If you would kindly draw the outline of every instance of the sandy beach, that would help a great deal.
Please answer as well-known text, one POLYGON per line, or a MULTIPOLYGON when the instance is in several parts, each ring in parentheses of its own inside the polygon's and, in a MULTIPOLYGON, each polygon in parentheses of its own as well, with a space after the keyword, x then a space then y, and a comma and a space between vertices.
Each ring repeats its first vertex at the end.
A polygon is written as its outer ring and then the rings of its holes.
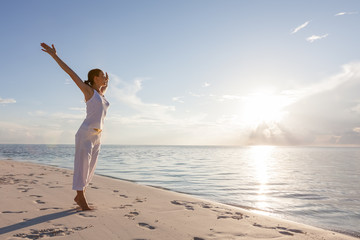
POLYGON ((130 182, 96 175, 87 191, 88 202, 97 209, 90 211, 80 212, 73 200, 75 192, 71 190, 72 178, 72 170, 64 169, 50 166, 6 160, 1 160, 0 175, 0 239, 37 239, 41 238, 62 239, 122 239, 126 240, 155 239, 160 240, 167 239, 191 240, 214 239, 316 239, 322 240, 349 239, 359 239, 350 236, 297 223, 253 213, 247 210, 200 199, 187 195, 153 187, 145 186, 130 182))

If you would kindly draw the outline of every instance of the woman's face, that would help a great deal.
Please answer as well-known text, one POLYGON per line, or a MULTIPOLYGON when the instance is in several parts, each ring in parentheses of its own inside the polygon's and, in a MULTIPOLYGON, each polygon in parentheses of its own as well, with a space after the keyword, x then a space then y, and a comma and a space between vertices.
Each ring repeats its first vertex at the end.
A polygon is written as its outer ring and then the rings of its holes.
POLYGON ((107 86, 108 80, 107 81, 106 76, 102 70, 99 74, 99 76, 95 77, 94 80, 97 84, 97 85, 102 86, 107 86))

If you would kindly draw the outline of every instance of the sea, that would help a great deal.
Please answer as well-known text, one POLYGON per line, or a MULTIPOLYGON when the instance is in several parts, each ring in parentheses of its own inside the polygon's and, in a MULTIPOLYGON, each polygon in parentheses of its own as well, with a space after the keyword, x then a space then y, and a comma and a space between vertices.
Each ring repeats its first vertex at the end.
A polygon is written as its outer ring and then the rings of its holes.
MULTIPOLYGON (((103 145, 101 151, 97 165, 96 174, 132 181, 140 184, 164 188, 173 191, 189 194, 199 198, 206 199, 243 208, 262 214, 277 217, 355 236, 360 238, 360 148, 352 147, 291 147, 257 146, 242 147, 236 146, 141 146, 103 145)), ((0 144, 0 159, 11 159, 17 161, 24 161, 73 169, 74 145, 44 145, 0 144)))

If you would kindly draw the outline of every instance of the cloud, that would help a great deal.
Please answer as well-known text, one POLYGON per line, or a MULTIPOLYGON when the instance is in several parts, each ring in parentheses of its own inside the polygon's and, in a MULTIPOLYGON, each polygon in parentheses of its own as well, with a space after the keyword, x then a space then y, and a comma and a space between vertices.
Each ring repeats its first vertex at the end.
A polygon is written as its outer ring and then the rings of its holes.
POLYGON ((294 135, 299 135, 300 131, 304 136, 301 137, 306 144, 360 144, 360 135, 354 133, 358 130, 358 120, 360 116, 359 105, 358 91, 360 91, 360 62, 354 62, 343 65, 341 72, 330 77, 320 82, 295 90, 289 92, 294 100, 293 104, 289 105, 287 109, 289 113, 286 120, 282 122, 288 129, 292 129, 294 135))
POLYGON ((173 96, 172 101, 180 103, 184 103, 184 101, 180 99, 184 98, 182 97, 174 97, 173 96))
POLYGON ((354 107, 350 108, 350 110, 351 112, 360 113, 360 104, 355 105, 354 107))
POLYGON ((299 26, 294 29, 291 33, 291 34, 295 34, 296 33, 307 26, 310 22, 311 21, 308 21, 299 26))
POLYGON ((360 133, 360 127, 356 127, 352 129, 354 130, 353 131, 357 133, 360 133))
POLYGON ((38 144, 42 144, 44 143, 49 144, 68 143, 73 142, 74 136, 74 131, 69 131, 61 125, 60 126, 54 125, 50 127, 42 125, 34 125, 27 122, 23 123, 7 122, 0 122, 0 143, 4 143, 7 144, 11 143, 38 144))
POLYGON ((242 100, 243 98, 242 96, 234 95, 223 95, 218 99, 220 102, 229 100, 231 101, 234 100, 242 100))
POLYGON ((360 62, 355 62, 351 63, 345 64, 341 67, 342 71, 341 72, 324 80, 319 82, 297 90, 292 91, 292 94, 296 95, 298 99, 311 96, 312 95, 321 93, 326 91, 330 91, 335 89, 344 84, 347 82, 355 80, 359 78, 360 76, 360 62))
POLYGON ((12 122, 1 122, 0 120, 0 143, 18 143, 20 139, 22 139, 20 140, 31 138, 29 139, 33 140, 33 133, 32 129, 27 126, 26 126, 12 122))
POLYGON ((311 35, 313 36, 309 37, 306 39, 307 41, 312 43, 313 42, 317 40, 319 40, 327 37, 329 34, 325 34, 321 36, 315 35, 311 35))
MULTIPOLYGON (((272 96, 285 104, 281 106, 287 114, 280 122, 261 122, 254 127, 249 127, 244 124, 246 101, 257 97, 256 94, 222 94, 210 98, 206 95, 193 94, 192 96, 207 98, 195 98, 185 101, 179 110, 172 106, 171 100, 175 102, 182 102, 188 95, 174 96, 167 104, 147 100, 142 94, 149 96, 149 91, 143 83, 149 78, 139 78, 126 82, 115 76, 111 77, 112 83, 108 91, 107 97, 111 104, 105 123, 104 139, 106 143, 117 144, 252 144, 295 145, 360 144, 360 99, 358 95, 360 88, 360 62, 352 62, 342 66, 339 72, 322 80, 292 89, 268 93, 272 96), (197 109, 190 105, 202 105, 197 109)), ((73 143, 73 135, 85 116, 84 108, 72 107, 63 112, 54 112, 32 111, 26 120, 18 120, 18 124, 0 122, 0 141, 9 143, 18 141, 38 143, 52 142, 57 143, 73 143)))
MULTIPOLYGON (((113 74, 111 77, 112 84, 108 91, 107 97, 111 103, 109 113, 106 118, 105 132, 111 132, 106 141, 111 143, 138 144, 221 144, 220 139, 224 136, 230 136, 228 131, 226 135, 223 130, 224 126, 216 123, 216 120, 210 118, 208 113, 200 111, 186 111, 190 109, 186 108, 182 111, 176 111, 175 107, 167 104, 151 103, 141 98, 140 91, 149 91, 142 85, 144 79, 138 78, 128 82, 122 80, 113 74)), ((171 99, 175 102, 183 102, 184 96, 176 96, 171 99)), ((192 96, 203 97, 208 95, 189 94, 192 96)))
POLYGON ((202 87, 206 88, 207 87, 211 86, 211 84, 207 82, 203 83, 202 87))
POLYGON ((0 104, 3 104, 16 103, 16 100, 14 99, 2 99, 0 96, 0 104))
POLYGON ((264 123, 260 124, 254 129, 250 132, 246 143, 244 144, 251 145, 294 145, 301 144, 301 140, 297 138, 294 134, 285 128, 282 124, 276 123, 272 122, 274 123, 264 123))
POLYGON ((128 120, 135 119, 137 123, 139 119, 147 119, 143 122, 156 122, 164 124, 168 122, 172 122, 173 120, 171 113, 175 112, 175 106, 161 104, 155 103, 148 103, 143 101, 137 94, 143 89, 142 82, 149 78, 137 78, 130 82, 125 82, 115 75, 111 74, 111 78, 112 84, 108 91, 108 97, 112 98, 125 106, 133 111, 133 115, 127 117, 128 120))
POLYGON ((162 114, 169 111, 175 111, 175 107, 171 106, 163 105, 155 103, 147 103, 143 102, 141 98, 137 95, 142 89, 142 82, 149 78, 136 78, 131 83, 123 81, 115 75, 111 74, 112 85, 108 92, 109 96, 125 104, 129 107, 139 112, 148 114, 153 115, 162 114))
MULTIPOLYGON (((305 86, 295 89, 290 89, 282 91, 278 96, 279 99, 283 99, 282 102, 284 102, 283 106, 291 109, 293 105, 295 105, 304 101, 324 95, 329 98, 329 102, 333 101, 333 97, 330 93, 342 88, 348 88, 352 90, 357 89, 354 87, 345 87, 350 84, 356 84, 359 82, 360 76, 360 62, 354 62, 352 63, 344 64, 341 68, 341 72, 325 79, 321 81, 305 86)), ((355 104, 348 108, 348 112, 356 113, 360 115, 360 107, 359 100, 356 99, 354 100, 355 104)), ((312 109, 312 107, 316 106, 320 102, 309 103, 308 109, 312 109)), ((353 98, 347 93, 343 95, 349 98, 353 98)), ((354 98, 358 97, 355 93, 354 98)), ((349 92, 351 90, 346 90, 349 92)))
POLYGON ((349 15, 358 14, 358 12, 340 12, 338 13, 333 16, 338 16, 349 15))
POLYGON ((208 96, 207 95, 203 94, 200 94, 194 93, 190 91, 189 94, 191 96, 199 98, 204 97, 208 96))
POLYGON ((42 117, 47 115, 47 113, 45 113, 45 112, 41 110, 37 110, 37 111, 28 112, 29 116, 36 117, 42 117))
POLYGON ((86 107, 73 107, 69 108, 69 110, 83 112, 81 113, 86 112, 86 107))
POLYGON ((50 122, 54 122, 60 120, 75 120, 84 119, 85 117, 85 109, 83 108, 70 108, 70 110, 75 110, 81 112, 81 114, 79 114, 60 112, 50 113, 40 110, 29 112, 28 113, 29 116, 34 117, 41 117, 42 119, 47 118, 48 118, 50 122))
POLYGON ((360 129, 358 120, 360 117, 360 107, 358 93, 360 90, 360 62, 354 62, 343 65, 340 72, 321 81, 300 88, 283 91, 278 95, 285 97, 290 100, 284 108, 287 113, 283 120, 279 122, 263 122, 258 125, 248 133, 248 140, 244 143, 254 144, 293 145, 339 145, 344 144, 351 145, 360 144, 360 129))
POLYGON ((61 112, 57 112, 50 115, 50 117, 53 117, 51 118, 62 120, 60 119, 67 120, 80 120, 85 118, 85 115, 83 114, 72 114, 61 112))

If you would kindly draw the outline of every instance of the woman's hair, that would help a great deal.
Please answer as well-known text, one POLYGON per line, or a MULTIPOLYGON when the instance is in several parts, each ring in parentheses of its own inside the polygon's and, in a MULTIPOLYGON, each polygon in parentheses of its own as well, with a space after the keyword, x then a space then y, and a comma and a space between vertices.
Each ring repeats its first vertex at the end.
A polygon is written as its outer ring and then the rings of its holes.
POLYGON ((89 71, 88 74, 88 80, 84 81, 84 83, 89 84, 87 85, 92 86, 94 83, 94 78, 95 76, 99 76, 100 72, 102 72, 102 70, 98 69, 93 69, 89 71))

